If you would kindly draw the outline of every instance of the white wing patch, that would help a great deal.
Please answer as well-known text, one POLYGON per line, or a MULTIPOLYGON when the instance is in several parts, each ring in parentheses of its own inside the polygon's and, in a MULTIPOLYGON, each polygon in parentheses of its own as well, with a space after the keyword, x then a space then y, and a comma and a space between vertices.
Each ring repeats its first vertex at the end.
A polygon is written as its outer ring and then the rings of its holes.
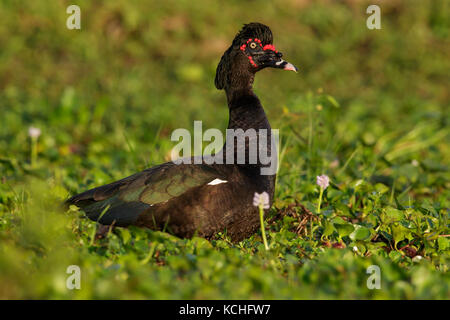
POLYGON ((229 181, 223 180, 217 178, 208 183, 208 185, 217 185, 222 183, 226 183, 229 181))

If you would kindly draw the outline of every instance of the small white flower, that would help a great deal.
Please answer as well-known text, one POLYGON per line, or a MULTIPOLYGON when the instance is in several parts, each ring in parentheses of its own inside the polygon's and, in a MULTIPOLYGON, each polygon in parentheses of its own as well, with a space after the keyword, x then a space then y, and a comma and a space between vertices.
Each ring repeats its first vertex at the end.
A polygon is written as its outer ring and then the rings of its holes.
POLYGON ((423 257, 419 255, 418 255, 412 258, 413 263, 414 262, 418 262, 423 259, 423 257))
POLYGON ((267 192, 263 192, 260 194, 259 194, 256 192, 255 192, 253 200, 253 205, 257 207, 262 206, 263 209, 269 209, 270 205, 269 204, 269 196, 267 192))
POLYGON ((317 180, 316 182, 321 188, 325 190, 329 185, 329 181, 330 181, 329 177, 326 175, 320 175, 322 176, 317 176, 317 180))
POLYGON ((359 251, 358 250, 357 246, 353 246, 353 251, 355 252, 359 251))
POLYGON ((411 163, 412 165, 416 167, 419 166, 419 162, 415 159, 413 159, 411 163))
POLYGON ((39 128, 33 127, 29 127, 28 131, 28 135, 32 138, 38 138, 41 134, 41 130, 39 128))

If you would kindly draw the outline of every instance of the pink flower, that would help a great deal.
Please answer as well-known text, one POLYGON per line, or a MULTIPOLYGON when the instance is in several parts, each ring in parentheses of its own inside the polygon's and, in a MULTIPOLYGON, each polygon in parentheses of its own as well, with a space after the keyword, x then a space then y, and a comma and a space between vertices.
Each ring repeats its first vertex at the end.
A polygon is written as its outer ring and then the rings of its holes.
POLYGON ((326 175, 320 175, 322 176, 317 176, 317 185, 319 185, 324 191, 329 185, 330 178, 326 175))
POLYGON ((269 196, 267 192, 263 192, 260 194, 259 194, 256 192, 255 192, 253 200, 253 205, 257 207, 262 206, 263 209, 269 209, 270 206, 269 201, 269 196))

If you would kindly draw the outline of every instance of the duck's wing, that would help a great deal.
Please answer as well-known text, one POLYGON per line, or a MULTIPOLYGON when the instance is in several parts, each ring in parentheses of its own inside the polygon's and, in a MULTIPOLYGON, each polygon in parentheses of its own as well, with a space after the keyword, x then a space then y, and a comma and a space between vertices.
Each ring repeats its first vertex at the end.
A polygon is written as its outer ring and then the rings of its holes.
POLYGON ((141 214, 155 205, 163 203, 180 196, 186 192, 196 187, 226 178, 216 170, 213 166, 205 164, 183 164, 177 165, 170 162, 146 170, 110 184, 95 188, 74 196, 66 201, 66 203, 75 205, 83 209, 89 219, 108 225, 113 223, 118 226, 126 226, 134 223, 141 214))

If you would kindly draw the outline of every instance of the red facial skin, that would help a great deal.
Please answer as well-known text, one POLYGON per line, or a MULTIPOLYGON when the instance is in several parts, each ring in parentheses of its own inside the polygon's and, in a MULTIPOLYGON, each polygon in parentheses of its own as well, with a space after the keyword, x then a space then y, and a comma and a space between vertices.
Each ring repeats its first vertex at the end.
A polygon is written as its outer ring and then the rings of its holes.
MULTIPOLYGON (((269 50, 271 50, 275 52, 275 53, 279 53, 278 52, 272 44, 265 45, 263 48, 261 41, 259 39, 255 38, 256 39, 248 39, 246 43, 246 44, 241 45, 240 50, 244 52, 245 54, 245 50, 248 43, 253 41, 257 43, 262 47, 264 51, 269 50)), ((254 61, 252 57, 253 56, 248 56, 248 58, 250 62, 255 68, 259 66, 254 62, 254 61)))

